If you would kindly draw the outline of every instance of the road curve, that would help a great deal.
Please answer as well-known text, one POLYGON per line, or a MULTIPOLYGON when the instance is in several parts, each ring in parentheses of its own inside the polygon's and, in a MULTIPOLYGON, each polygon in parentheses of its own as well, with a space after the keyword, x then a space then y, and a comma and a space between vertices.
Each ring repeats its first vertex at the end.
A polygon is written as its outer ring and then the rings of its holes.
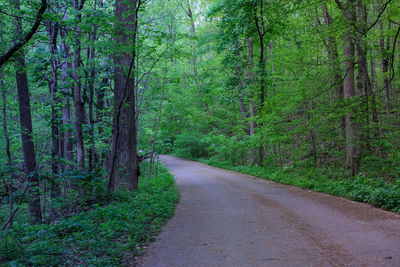
POLYGON ((176 208, 175 215, 143 256, 137 259, 137 265, 153 267, 158 266, 303 266, 400 266, 400 216, 366 205, 344 199, 280 184, 170 156, 161 156, 162 161, 171 171, 180 190, 181 198, 176 208))

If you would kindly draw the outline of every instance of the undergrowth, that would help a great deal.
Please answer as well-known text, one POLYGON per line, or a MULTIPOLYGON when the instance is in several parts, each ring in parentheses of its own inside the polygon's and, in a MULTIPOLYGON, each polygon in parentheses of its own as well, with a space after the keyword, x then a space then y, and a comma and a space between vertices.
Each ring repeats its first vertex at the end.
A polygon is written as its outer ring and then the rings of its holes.
POLYGON ((325 174, 314 169, 307 170, 294 168, 274 169, 265 168, 257 166, 233 166, 230 163, 211 160, 198 159, 200 161, 209 165, 234 171, 270 180, 281 183, 295 186, 319 192, 324 192, 332 195, 344 197, 355 201, 368 203, 380 208, 394 212, 400 213, 400 181, 393 183, 388 183, 381 179, 375 178, 371 178, 360 175, 353 178, 340 179, 336 178, 329 178, 329 174, 325 174))
POLYGON ((5 266, 81 266, 122 266, 132 265, 133 259, 143 251, 143 244, 151 241, 165 223, 168 218, 172 216, 179 196, 173 177, 169 174, 165 168, 159 168, 160 172, 150 180, 141 178, 138 191, 134 193, 120 191, 115 193, 110 204, 103 206, 94 206, 91 210, 75 214, 71 217, 62 219, 52 224, 44 224, 31 226, 25 223, 15 222, 12 229, 1 233, 0 254, 0 262, 5 266))

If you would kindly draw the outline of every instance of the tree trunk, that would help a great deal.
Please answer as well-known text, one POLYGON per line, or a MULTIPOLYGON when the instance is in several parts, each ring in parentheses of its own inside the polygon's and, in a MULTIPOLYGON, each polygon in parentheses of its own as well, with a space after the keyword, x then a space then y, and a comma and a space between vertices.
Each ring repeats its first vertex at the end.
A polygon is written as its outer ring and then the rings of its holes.
POLYGON ((81 77, 80 73, 81 55, 81 40, 80 42, 81 35, 79 25, 81 21, 82 16, 80 12, 83 6, 84 0, 80 4, 79 0, 73 0, 73 6, 77 13, 76 18, 77 22, 75 26, 74 42, 74 72, 73 76, 74 80, 73 97, 75 109, 75 128, 76 150, 76 156, 79 170, 84 170, 85 166, 84 149, 83 129, 82 126, 85 122, 85 118, 84 103, 81 92, 81 77))
MULTIPOLYGON (((54 179, 59 172, 59 126, 57 113, 56 106, 56 95, 58 79, 57 74, 57 64, 55 56, 57 52, 57 39, 59 27, 57 23, 48 22, 47 28, 50 42, 49 43, 49 48, 51 55, 50 59, 51 77, 49 80, 49 87, 51 103, 51 117, 52 149, 51 153, 52 161, 52 174, 54 179)), ((51 183, 51 197, 55 198, 59 196, 60 192, 57 182, 54 180, 51 183)))
MULTIPOLYGON (((105 105, 104 96, 105 98, 105 87, 109 85, 109 79, 107 78, 103 78, 100 83, 99 89, 97 90, 96 91, 96 120, 98 124, 98 132, 101 137, 104 130, 103 116, 105 105)), ((99 160, 99 164, 100 166, 104 166, 104 164, 107 169, 109 167, 107 163, 108 159, 108 154, 104 150, 99 160)), ((108 140, 103 140, 105 139, 101 138, 102 141, 108 143, 108 140)))
POLYGON ((364 44, 365 33, 363 32, 366 27, 366 9, 363 4, 363 0, 358 0, 358 5, 359 23, 358 21, 359 28, 359 32, 356 45, 357 48, 358 64, 357 85, 360 97, 365 95, 364 101, 364 107, 366 114, 366 120, 367 126, 364 140, 368 149, 371 149, 369 133, 368 134, 369 122, 369 116, 368 112, 370 107, 371 111, 375 138, 379 137, 378 119, 378 115, 376 107, 375 95, 373 94, 371 81, 368 70, 368 64, 366 47, 364 44), (369 100, 371 101, 369 104, 369 100))
POLYGON ((116 38, 117 52, 114 56, 115 67, 114 74, 115 83, 114 96, 114 116, 113 125, 112 144, 109 173, 109 192, 113 191, 117 187, 121 187, 130 190, 136 190, 138 185, 138 179, 140 172, 137 150, 136 108, 135 105, 135 77, 134 72, 135 66, 137 18, 137 14, 140 7, 140 0, 131 0, 127 1, 121 0, 117 0, 115 11, 117 22, 115 26, 116 30, 116 38))
MULTIPOLYGON (((42 219, 41 206, 38 175, 36 173, 36 163, 35 150, 33 140, 32 120, 31 116, 30 99, 27 74, 26 71, 25 57, 23 49, 20 49, 16 54, 16 79, 18 91, 19 113, 20 118, 21 134, 22 146, 24 158, 25 171, 26 179, 29 185, 28 196, 29 196, 28 203, 28 212, 30 223, 33 224, 40 223, 42 219)), ((22 22, 21 18, 16 18, 16 30, 18 38, 22 35, 22 22)), ((20 5, 19 0, 13 0, 16 9, 20 11, 20 5)))
MULTIPOLYGON (((354 26, 356 21, 355 6, 356 0, 346 0, 346 6, 345 4, 344 14, 346 21, 347 25, 347 29, 344 34, 344 99, 349 99, 355 97, 354 70, 355 57, 354 34, 354 26)), ((356 160, 358 158, 358 154, 356 142, 356 130, 353 111, 351 111, 345 115, 346 146, 346 166, 351 169, 353 177, 358 171, 359 167, 356 160)))
POLYGON ((276 94, 276 82, 274 74, 275 73, 275 69, 274 54, 274 43, 272 41, 269 43, 271 62, 271 72, 273 81, 272 85, 273 93, 276 94))
MULTIPOLYGON (((190 22, 190 30, 192 38, 194 38, 196 33, 196 28, 192 10, 191 4, 190 0, 187 0, 187 10, 185 9, 183 5, 181 5, 186 14, 189 18, 190 22)), ((198 83, 198 75, 197 64, 196 45, 193 45, 192 50, 192 55, 193 72, 196 84, 198 83)))
MULTIPOLYGON (((386 114, 389 115, 391 111, 390 102, 390 83, 388 75, 389 65, 389 59, 386 53, 390 46, 390 40, 388 36, 386 40, 387 44, 385 49, 385 40, 384 35, 383 22, 381 18, 378 23, 380 32, 380 37, 379 42, 380 52, 382 57, 380 62, 382 74, 383 74, 384 84, 383 82, 385 93, 385 106, 386 114)), ((379 2, 381 6, 381 1, 379 1, 379 2)))
MULTIPOLYGON (((338 56, 337 45, 336 40, 334 36, 328 36, 328 59, 331 64, 332 64, 331 69, 331 84, 332 88, 335 88, 335 91, 338 99, 341 100, 343 99, 343 84, 341 74, 340 66, 338 60, 338 56)), ((322 6, 323 19, 325 24, 329 26, 333 25, 332 24, 332 19, 327 9, 327 7, 325 3, 323 3, 322 6)))
POLYGON ((152 143, 152 150, 150 154, 149 171, 148 175, 148 179, 150 179, 152 172, 153 159, 154 157, 156 144, 159 127, 162 115, 163 101, 164 103, 166 85, 167 81, 167 63, 165 63, 165 69, 163 82, 162 89, 162 94, 159 106, 159 110, 157 118, 153 118, 155 119, 155 125, 153 126, 154 130, 155 128, 153 137, 151 141, 152 143))
MULTIPOLYGON (((253 38, 249 36, 248 41, 248 65, 247 76, 248 82, 247 82, 250 88, 251 88, 254 83, 254 73, 253 69, 254 65, 253 59, 254 55, 254 51, 253 38)), ((251 91, 248 96, 249 98, 249 135, 250 137, 254 135, 255 133, 255 120, 256 112, 253 99, 253 95, 251 91)), ((252 165, 256 162, 256 161, 253 149, 251 147, 250 152, 250 161, 252 165)))
MULTIPOLYGON (((264 19, 263 1, 260 1, 259 11, 260 15, 259 17, 257 13, 257 8, 258 7, 254 6, 254 21, 256 26, 257 32, 259 39, 260 52, 259 59, 259 72, 260 92, 259 115, 262 119, 264 109, 265 99, 265 79, 264 75, 265 71, 265 64, 264 53, 265 49, 264 44, 264 39, 266 32, 265 26, 264 19)), ((260 144, 259 149, 259 165, 262 166, 264 161, 264 155, 263 136, 261 136, 260 144)), ((262 126, 262 122, 261 124, 260 126, 262 126)))
MULTIPOLYGON (((62 136, 63 156, 67 161, 72 162, 74 158, 73 150, 72 135, 70 128, 71 128, 71 124, 70 97, 70 92, 72 91, 68 82, 69 78, 68 70, 72 70, 72 64, 67 60, 71 56, 70 52, 70 48, 65 41, 66 32, 63 27, 60 31, 61 36, 63 40, 61 44, 61 49, 63 50, 64 60, 62 66, 62 74, 63 80, 62 87, 64 98, 63 102, 62 114, 63 118, 62 121, 63 127, 62 136)), ((69 171, 72 167, 71 164, 66 164, 65 169, 69 171)), ((64 20, 66 20, 67 12, 64 16, 64 20)))
POLYGON ((90 137, 89 160, 89 171, 96 169, 97 159, 95 150, 94 129, 95 125, 93 108, 94 102, 94 85, 96 76, 95 71, 95 49, 94 44, 96 40, 96 35, 97 25, 95 25, 93 33, 91 35, 91 47, 88 48, 87 55, 90 67, 90 76, 88 80, 89 97, 88 101, 89 107, 89 118, 90 128, 89 133, 90 137))

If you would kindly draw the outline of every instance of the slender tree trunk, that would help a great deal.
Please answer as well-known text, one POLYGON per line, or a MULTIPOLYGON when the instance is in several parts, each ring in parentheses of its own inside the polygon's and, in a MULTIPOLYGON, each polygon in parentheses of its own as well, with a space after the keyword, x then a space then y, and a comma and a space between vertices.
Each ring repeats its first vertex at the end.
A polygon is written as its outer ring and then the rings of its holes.
MULTIPOLYGON (((341 100, 343 99, 343 84, 342 80, 341 71, 338 59, 338 53, 336 40, 334 36, 328 36, 328 59, 331 65, 331 84, 334 89, 335 87, 335 91, 338 99, 341 100)), ((323 19, 325 24, 329 26, 333 25, 332 24, 332 19, 328 11, 327 7, 325 3, 323 3, 322 6, 323 19)))
MULTIPOLYGON (((61 48, 63 51, 64 61, 61 67, 63 80, 62 85, 62 89, 64 97, 63 103, 62 114, 62 122, 63 126, 62 137, 63 154, 65 159, 71 163, 74 159, 73 148, 71 128, 72 120, 71 122, 70 99, 71 88, 68 81, 70 76, 68 73, 68 70, 72 70, 73 66, 68 60, 71 55, 69 46, 65 41, 66 33, 64 28, 60 28, 60 33, 63 40, 61 44, 61 48)), ((68 170, 72 168, 71 164, 66 164, 65 169, 68 170)), ((66 20, 67 12, 64 17, 64 20, 66 20)))
POLYGON ((272 41, 269 43, 271 62, 271 72, 273 81, 272 86, 274 95, 275 93, 276 95, 276 82, 274 74, 275 72, 275 68, 274 51, 274 44, 272 41))
MULTIPOLYGON (((200 95, 200 104, 203 105, 204 103, 204 107, 207 112, 209 112, 209 106, 208 102, 204 99, 204 92, 199 86, 199 82, 197 64, 197 56, 196 41, 194 40, 192 44, 192 57, 193 73, 195 81, 198 91, 200 95)), ((189 18, 190 22, 190 33, 192 38, 196 38, 196 30, 195 19, 193 15, 192 6, 191 0, 187 0, 187 9, 181 4, 182 7, 186 14, 189 18)))
POLYGON ((375 90, 376 92, 376 62, 374 58, 371 58, 370 60, 370 64, 371 80, 371 85, 373 93, 375 90))
POLYGON ((163 104, 165 96, 165 92, 167 80, 167 66, 165 66, 165 70, 164 74, 165 76, 163 80, 162 94, 160 103, 159 108, 158 116, 154 127, 155 128, 153 137, 151 141, 152 143, 152 150, 150 154, 150 159, 149 168, 148 179, 150 179, 152 172, 153 158, 154 158, 156 142, 159 129, 160 121, 161 121, 163 104))
MULTIPOLYGON (((187 0, 187 9, 181 4, 182 7, 186 14, 189 18, 190 22, 190 30, 192 38, 194 38, 196 33, 196 29, 195 22, 193 15, 191 1, 189 0, 187 0)), ((193 72, 196 84, 198 83, 198 77, 197 62, 197 58, 196 45, 194 44, 192 48, 192 55, 193 72)))
MULTIPOLYGON (((19 111, 21 131, 22 146, 24 158, 25 172, 27 182, 30 184, 28 192, 29 199, 28 200, 28 211, 30 223, 35 224, 41 222, 42 218, 39 185, 39 180, 36 171, 36 163, 35 150, 33 140, 33 134, 29 92, 28 81, 26 70, 25 57, 23 49, 20 49, 16 54, 16 77, 18 92, 19 111)), ((22 32, 22 22, 21 18, 16 18, 16 22, 17 28, 16 27, 17 36, 21 36, 22 32)), ((13 0, 16 9, 20 11, 20 5, 19 0, 13 0)))
MULTIPOLYGON (((317 168, 318 164, 318 158, 316 142, 316 134, 314 130, 312 129, 310 129, 310 137, 312 152, 314 160, 314 168, 317 168)), ((314 108, 314 104, 313 99, 310 99, 309 102, 309 109, 311 113, 309 114, 307 114, 307 119, 310 124, 311 118, 311 114, 314 108)), ((313 62, 313 58, 311 55, 310 57, 310 69, 312 66, 313 62)), ((311 80, 310 89, 310 95, 312 95, 312 82, 311 80)))
MULTIPOLYGON (((254 70, 253 72, 254 63, 253 59, 254 55, 254 51, 253 38, 249 36, 248 41, 248 67, 247 74, 248 84, 250 85, 250 89, 254 83, 254 70)), ((249 98, 249 135, 250 137, 254 135, 255 133, 255 121, 256 113, 253 99, 253 95, 251 91, 248 96, 249 98)), ((256 161, 253 149, 250 149, 250 161, 252 165, 256 162, 256 161)))
MULTIPOLYGON (((105 103, 104 99, 105 95, 105 87, 109 85, 109 79, 107 78, 103 78, 100 83, 100 84, 99 88, 95 91, 96 95, 96 119, 98 126, 98 128, 97 126, 99 136, 101 136, 101 140, 104 142, 108 142, 108 140, 106 141, 102 138, 102 134, 104 131, 103 115, 104 113, 105 103)), ((103 151, 99 159, 98 165, 102 166, 106 165, 106 169, 108 167, 106 163, 107 161, 107 156, 108 154, 103 151)))
POLYGON ((49 43, 49 48, 51 55, 50 59, 51 77, 49 80, 49 87, 51 103, 51 117, 52 149, 51 153, 52 159, 52 174, 54 179, 51 183, 51 197, 54 198, 58 197, 60 193, 60 190, 55 179, 56 176, 59 172, 59 133, 58 113, 56 109, 56 96, 58 79, 57 74, 57 63, 55 58, 57 51, 57 39, 59 28, 58 23, 48 22, 47 28, 50 42, 49 43))
MULTIPOLYGON (((259 115, 261 119, 264 111, 265 99, 266 95, 265 88, 265 79, 264 75, 265 71, 265 58, 264 54, 265 52, 264 39, 266 32, 264 18, 263 1, 260 1, 259 11, 259 15, 258 15, 256 6, 254 6, 254 20, 256 27, 259 39, 260 52, 259 59, 259 72, 260 92, 259 115)), ((264 155, 263 136, 261 136, 260 144, 259 149, 259 165, 262 166, 264 161, 264 155)), ((261 124, 260 126, 262 126, 262 122, 261 124)))
MULTIPOLYGON (((89 47, 87 55, 90 66, 90 76, 88 80, 89 96, 88 102, 89 106, 89 118, 90 128, 89 132, 90 136, 89 161, 89 172, 96 168, 97 160, 95 148, 94 127, 95 127, 93 107, 94 101, 94 85, 96 76, 95 71, 95 49, 94 44, 97 38, 96 36, 97 26, 95 24, 93 33, 91 35, 91 47, 89 47)), ((95 8, 96 10, 96 5, 95 8)))
MULTIPOLYGON (((244 128, 248 128, 247 125, 247 116, 248 118, 247 112, 244 101, 244 93, 245 85, 243 79, 242 74, 239 63, 237 63, 235 69, 235 76, 237 77, 238 81, 237 85, 238 93, 238 99, 241 117, 243 122, 244 128)), ((235 45, 235 48, 238 52, 240 49, 240 44, 238 40, 235 45)), ((237 56, 240 57, 242 56, 241 53, 237 53, 237 56)))
POLYGON ((84 1, 73 0, 73 6, 77 13, 76 18, 77 22, 75 26, 74 45, 74 72, 73 76, 74 80, 73 97, 75 109, 75 128, 76 150, 76 156, 79 170, 83 170, 85 167, 84 149, 83 130, 82 125, 84 124, 85 120, 84 100, 83 100, 81 92, 81 77, 80 73, 81 55, 81 40, 80 42, 81 35, 79 25, 81 21, 82 16, 80 12, 83 6, 84 1))
POLYGON ((380 32, 380 37, 379 42, 380 52, 382 56, 381 62, 380 63, 384 81, 383 83, 385 92, 385 106, 386 114, 389 115, 391 111, 390 102, 390 84, 388 75, 389 65, 389 59, 387 55, 386 54, 387 49, 389 49, 390 45, 390 41, 388 36, 386 40, 387 44, 385 48, 385 39, 384 35, 383 22, 381 18, 379 22, 378 21, 380 32))
MULTIPOLYGON (((371 147, 369 133, 369 113, 368 115, 369 108, 371 108, 372 118, 374 130, 374 134, 375 138, 379 138, 378 117, 375 99, 375 95, 373 94, 371 81, 368 70, 368 66, 366 46, 364 44, 365 33, 363 31, 365 30, 367 21, 366 20, 366 9, 363 4, 363 0, 358 0, 358 18, 359 31, 357 41, 356 43, 358 60, 358 64, 357 85, 360 97, 365 95, 364 104, 365 113, 366 119, 366 133, 362 132, 361 135, 365 137, 362 138, 365 143, 367 147, 370 151, 371 147)), ((360 144, 360 151, 362 151, 362 144, 360 144)))

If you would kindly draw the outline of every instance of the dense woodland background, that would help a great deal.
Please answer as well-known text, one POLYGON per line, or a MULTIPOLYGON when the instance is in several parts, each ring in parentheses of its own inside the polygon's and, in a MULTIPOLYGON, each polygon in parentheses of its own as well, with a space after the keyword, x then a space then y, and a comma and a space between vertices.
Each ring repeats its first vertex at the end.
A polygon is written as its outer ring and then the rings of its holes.
POLYGON ((374 204, 382 206, 390 188, 398 190, 390 198, 389 210, 400 206, 400 96, 400 2, 392 0, 325 0, 317 1, 277 0, 69 0, 0 0, 0 86, 2 111, 0 115, 3 125, 0 137, 0 185, 2 230, 9 229, 16 223, 51 223, 114 201, 118 190, 138 190, 139 163, 146 159, 141 178, 146 181, 158 166, 157 154, 172 153, 182 157, 223 162, 231 166, 255 166, 264 170, 293 173, 298 177, 322 176, 329 180, 353 181, 362 178, 374 188, 377 183, 387 188, 376 196, 374 204), (18 215, 28 210, 28 217, 18 215))

